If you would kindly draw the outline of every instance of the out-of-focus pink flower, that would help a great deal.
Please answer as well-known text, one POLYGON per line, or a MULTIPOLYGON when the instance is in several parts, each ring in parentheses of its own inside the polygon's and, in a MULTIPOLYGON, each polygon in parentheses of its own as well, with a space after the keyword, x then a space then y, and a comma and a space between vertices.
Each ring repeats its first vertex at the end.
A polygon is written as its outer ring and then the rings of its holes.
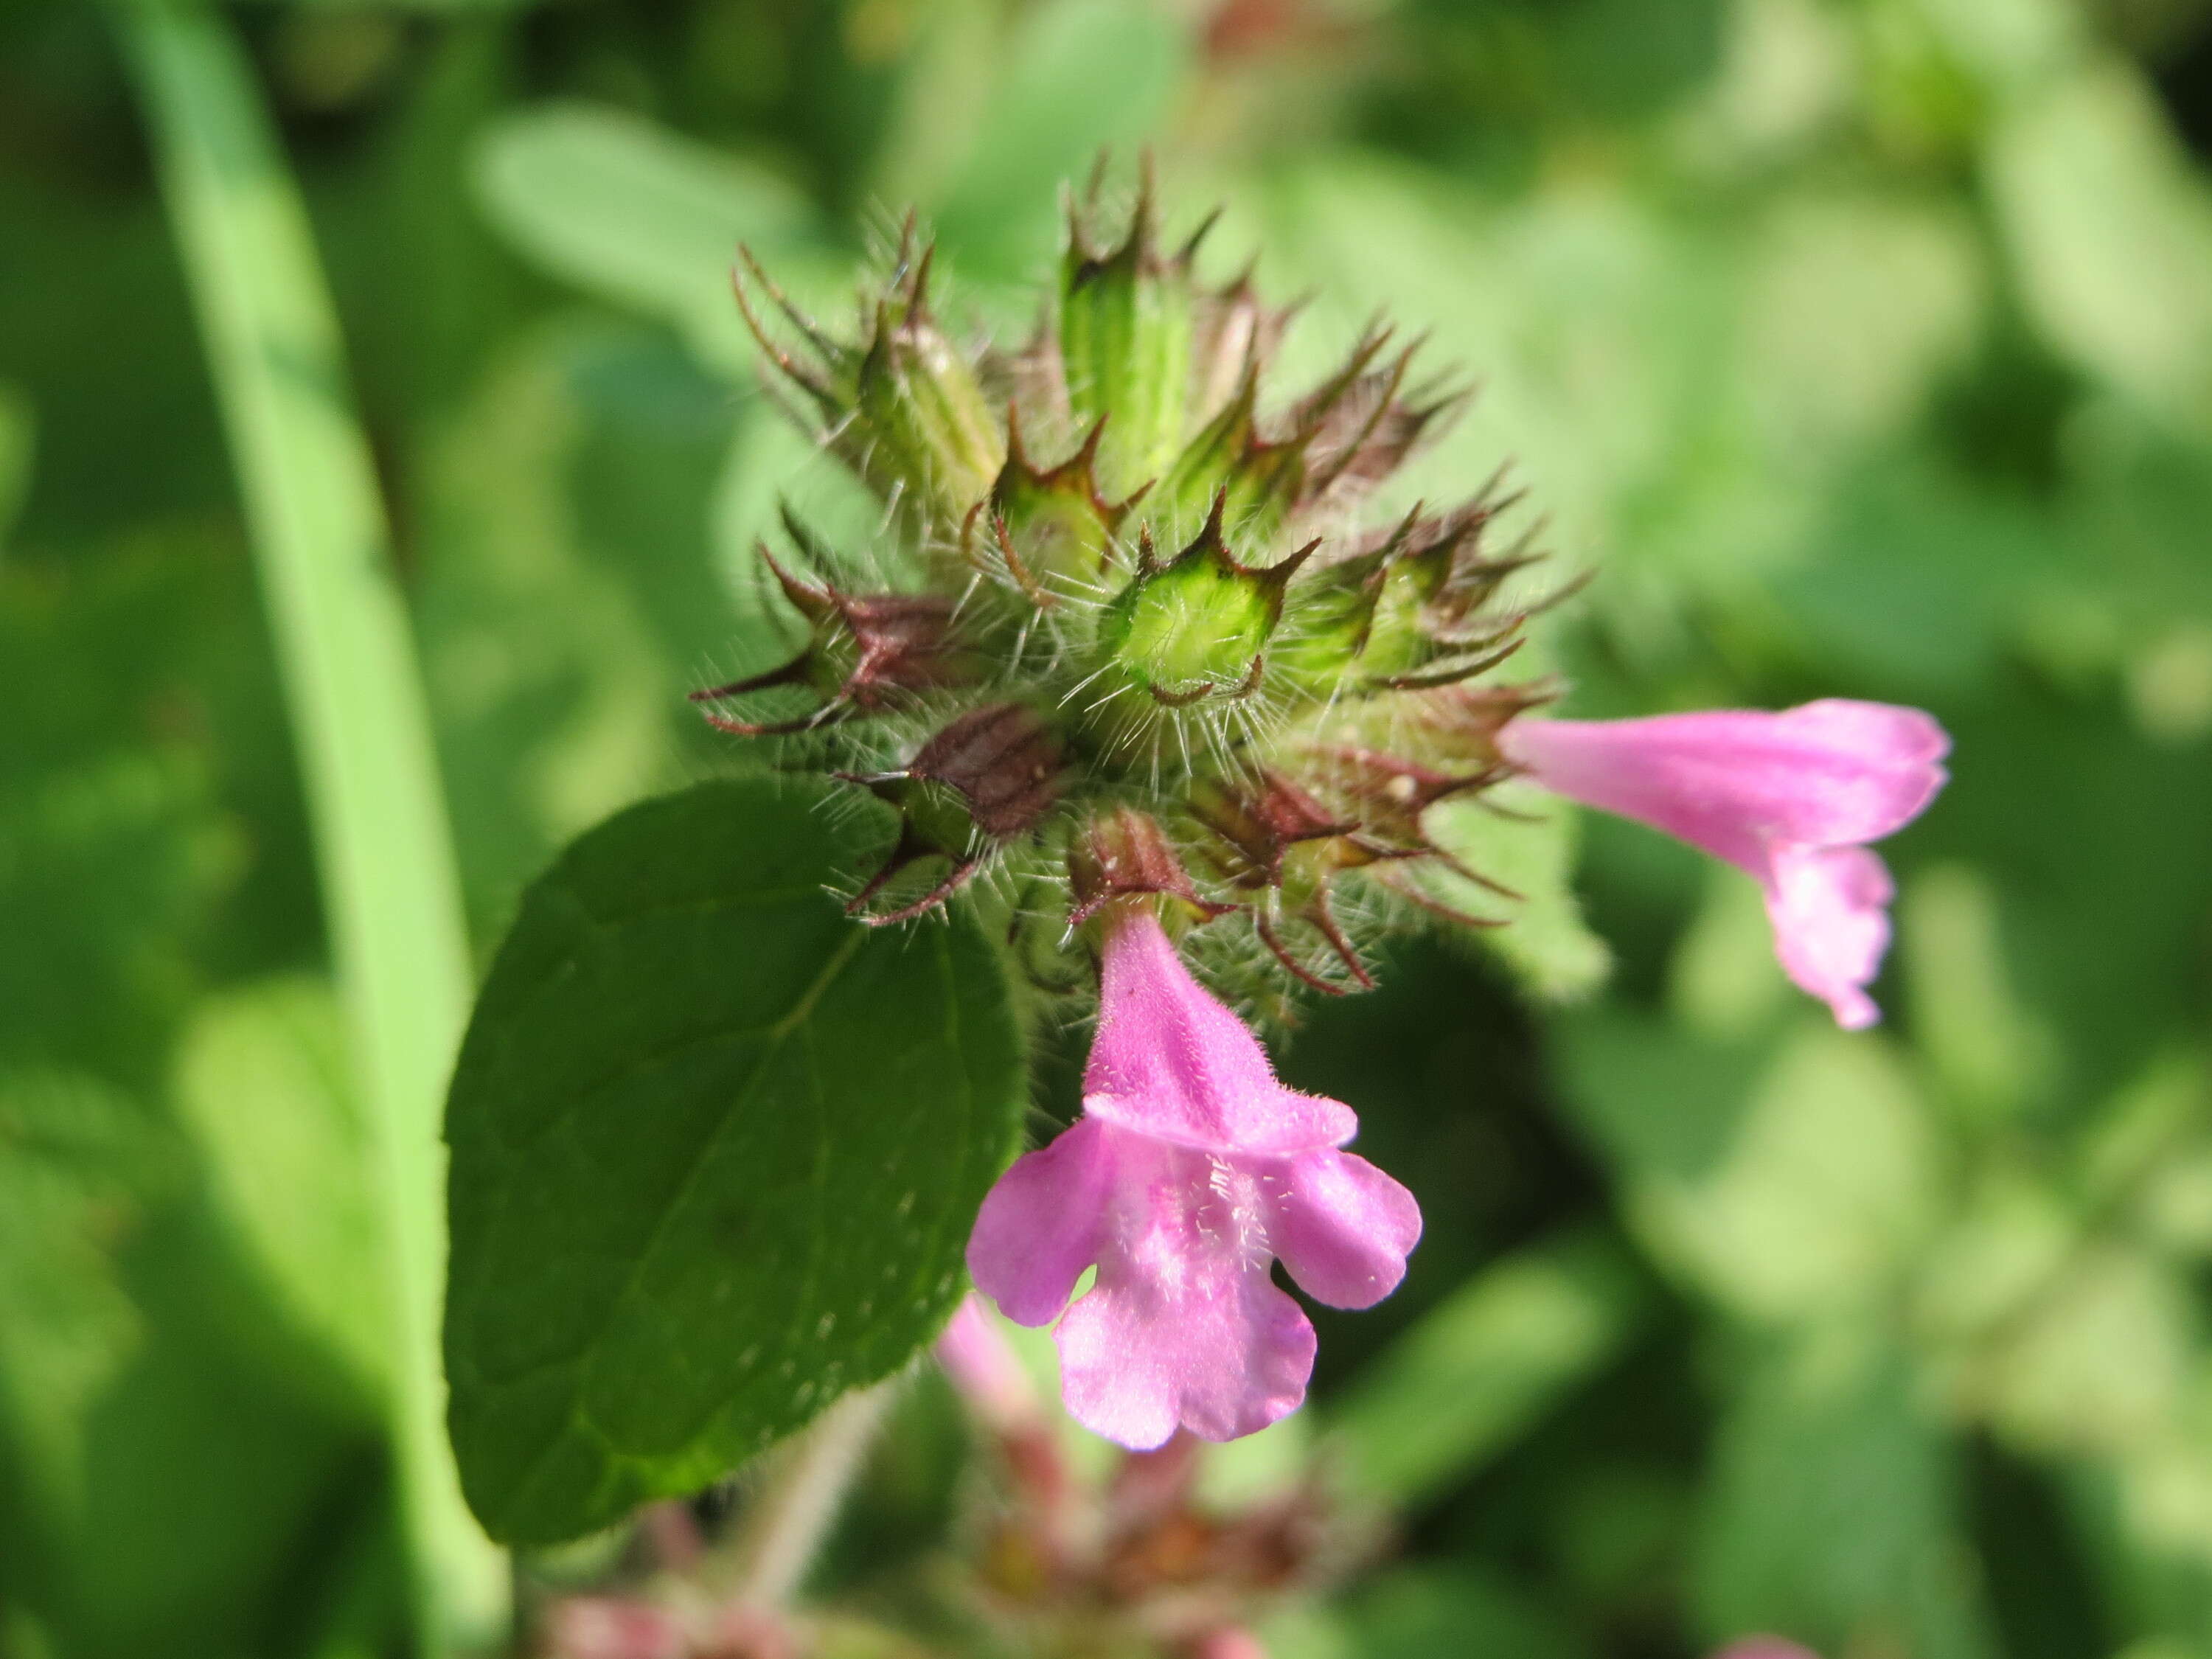
POLYGON ((1715 1656, 1715 1659, 1820 1659, 1813 1650, 1780 1638, 1767 1636, 1755 1636, 1736 1641, 1715 1656))
POLYGON ((956 1390, 985 1426, 1000 1434, 1010 1433, 1036 1422, 1039 1414, 1036 1394, 1012 1346, 994 1324, 983 1304, 972 1294, 963 1299, 935 1346, 936 1357, 956 1390))
POLYGON ((1251 1632, 1240 1626, 1229 1626, 1212 1631, 1197 1639, 1190 1650, 1190 1659, 1269 1659, 1266 1650, 1251 1632))
POLYGON ((1047 1146, 1018 1159, 986 1199, 969 1243, 968 1261, 977 1286, 1017 1322, 1038 1327, 1056 1320, 1064 1396, 1072 1416, 1095 1432, 1133 1449, 1161 1446, 1179 1425, 1207 1440, 1229 1440, 1268 1425, 1301 1404, 1316 1349, 1311 1322, 1270 1276, 1277 1258, 1307 1292, 1333 1307, 1369 1307, 1397 1286, 1421 1225, 1413 1195, 1363 1159, 1337 1150, 1358 1128, 1349 1107, 1283 1087, 1252 1033, 1193 980, 1150 908, 1117 906, 1106 935, 1099 1027, 1085 1073, 1085 1116, 1047 1146), (1095 1264, 1094 1287, 1069 1308, 1078 1278, 1095 1264))
POLYGON ((561 1600, 550 1609, 546 1631, 548 1651, 556 1659, 684 1659, 692 1650, 686 1626, 673 1612, 645 1602, 598 1596, 576 1596, 561 1600))
POLYGON ((1888 944, 1892 882, 1884 863, 1863 845, 1893 833, 1921 813, 1945 782, 1948 736, 1931 717, 1911 708, 1828 699, 1778 713, 1717 711, 1607 721, 1522 719, 1508 723, 1498 738, 1500 751, 1548 790, 1650 824, 1744 869, 1761 884, 1782 966, 1796 985, 1828 1003, 1842 1027, 1860 1030, 1880 1018, 1866 992, 1888 944))

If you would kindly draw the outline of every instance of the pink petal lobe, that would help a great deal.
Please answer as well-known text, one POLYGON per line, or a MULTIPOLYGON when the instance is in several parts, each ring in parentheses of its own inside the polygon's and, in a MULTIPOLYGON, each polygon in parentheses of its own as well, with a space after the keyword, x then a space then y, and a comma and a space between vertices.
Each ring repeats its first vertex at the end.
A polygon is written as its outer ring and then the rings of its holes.
POLYGON ((1881 704, 1826 699, 1780 713, 1724 710, 1608 721, 1519 720, 1504 728, 1500 748, 1546 787, 1591 805, 1650 824, 1765 879, 1768 848, 1783 842, 1825 846, 1853 844, 1887 836, 1918 815, 1944 783, 1948 738, 1937 723, 1921 711, 1881 704))
POLYGON ((1194 981, 1152 911, 1138 908, 1115 919, 1106 939, 1099 1023, 1085 1079, 1085 1113, 1149 1135, 1194 1147, 1286 1153, 1340 1144, 1356 1132, 1356 1116, 1346 1105, 1287 1090, 1277 1081, 1263 1049, 1248 1028, 1194 981))
POLYGON ((1167 1442, 1179 1426, 1206 1440, 1220 1442, 1256 1432, 1302 1405, 1317 1344, 1312 1326, 1293 1299, 1273 1285, 1262 1269, 1167 1288, 1137 1279, 1102 1275, 1096 1288, 1071 1308, 1056 1331, 1066 1409, 1084 1427, 1130 1449, 1151 1449, 1167 1442))
POLYGON ((1315 1334, 1302 1310, 1271 1281, 1265 1227, 1267 1201, 1259 1176, 1206 1153, 1115 1132, 1115 1157, 1123 1172, 1110 1237, 1101 1251, 1095 1286, 1070 1309, 1056 1330, 1066 1404, 1076 1420, 1103 1437, 1136 1450, 1163 1444, 1179 1425, 1204 1439, 1224 1440, 1251 1433, 1296 1409, 1303 1400, 1315 1352, 1315 1334))
POLYGON ((1897 766, 1934 766, 1948 757, 1952 744, 1948 733, 1937 720, 1925 711, 1908 707, 1850 699, 1820 699, 1776 715, 1794 735, 1807 744, 1897 766))
POLYGON ((1863 989, 1875 977, 1891 937, 1887 909, 1894 885, 1881 857, 1862 848, 1786 848, 1777 850, 1765 898, 1778 957, 1790 978, 1802 988, 1828 1003, 1840 1027, 1860 1030, 1878 1022, 1881 1012, 1863 989))
POLYGON ((1088 1118, 1079 1121, 1044 1147, 1018 1158, 992 1188, 981 1206, 966 1253, 969 1273, 977 1287, 1016 1322, 1033 1328, 1048 1323, 1065 1309, 1079 1277, 1098 1258, 1115 1170, 1108 1126, 1088 1118))
POLYGON ((1268 1237, 1277 1255, 1298 1285, 1317 1301, 1337 1309, 1363 1309, 1375 1304, 1395 1289, 1406 1272, 1406 1258, 1419 1238, 1423 1222, 1412 1193, 1364 1158, 1330 1150, 1304 1153, 1280 1165, 1267 1181, 1273 1203, 1268 1237))

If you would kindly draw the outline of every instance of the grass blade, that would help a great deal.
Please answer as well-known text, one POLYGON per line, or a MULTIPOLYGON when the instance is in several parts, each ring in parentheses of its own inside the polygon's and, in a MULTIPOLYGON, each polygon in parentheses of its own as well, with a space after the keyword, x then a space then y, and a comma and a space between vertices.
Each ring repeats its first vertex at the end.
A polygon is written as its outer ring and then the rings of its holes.
POLYGON ((195 302, 249 518, 307 790, 338 981, 368 1116, 395 1319, 392 1428, 424 1651, 437 1654, 494 1630, 504 1613, 505 1568, 463 1506, 445 1434, 437 1330, 444 1249, 439 1106, 466 1008, 469 975, 456 876, 406 615, 389 561, 388 534, 368 448, 352 408, 338 330, 301 201, 246 58, 227 21, 209 6, 184 0, 119 0, 115 10, 141 86, 162 185, 195 302))

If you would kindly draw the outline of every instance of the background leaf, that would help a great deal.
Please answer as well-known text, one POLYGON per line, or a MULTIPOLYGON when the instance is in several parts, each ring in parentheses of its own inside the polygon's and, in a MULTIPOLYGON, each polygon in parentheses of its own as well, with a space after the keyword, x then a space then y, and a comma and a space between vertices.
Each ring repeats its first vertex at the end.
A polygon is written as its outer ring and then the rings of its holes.
POLYGON ((1179 85, 1188 58, 1188 31, 1164 9, 1120 4, 1115 0, 1054 0, 1024 15, 1010 47, 1000 94, 988 104, 965 166, 933 214, 950 250, 976 267, 1004 276, 1030 276, 1039 247, 1049 246, 1060 185, 1085 176, 1102 150, 1128 149, 1156 130, 1179 85))
POLYGON ((136 1310, 117 1280, 113 1260, 178 1180, 178 1148, 136 1102, 98 1081, 59 1073, 23 1072, 0 1080, 0 1146, 9 1191, 0 1218, 0 1304, 13 1337, 0 1352, 0 1390, 24 1492, 60 1504, 83 1478, 89 1405, 128 1358, 140 1335, 136 1310))
POLYGON ((1425 824, 1438 847, 1477 873, 1519 896, 1511 899, 1487 890, 1445 869, 1427 877, 1433 891, 1469 914, 1508 919, 1510 926, 1480 932, 1479 942, 1498 954, 1540 996, 1564 1001, 1588 993, 1602 981, 1612 961, 1606 946, 1585 925, 1573 885, 1576 810, 1563 799, 1510 782, 1486 793, 1482 802, 1447 799, 1425 814, 1425 824))
POLYGON ((35 429, 32 410, 21 393, 0 382, 0 552, 3 552, 30 480, 35 429))
POLYGON ((1740 1374, 1738 1399, 1724 1419, 1700 1557, 1702 1597, 1709 1631, 1716 1637, 1770 1629, 1835 1652, 1897 1650, 1930 1659, 1977 1659, 1994 1649, 1976 1583, 1962 1569, 1955 1526, 1957 1468, 1936 1425, 1917 1406, 1901 1357, 1845 1327, 1753 1360, 1740 1374))
POLYGON ((1407 1505, 1432 1497, 1477 1466, 1618 1352, 1633 1334, 1644 1312, 1635 1276, 1615 1247, 1598 1237, 1577 1237, 1526 1249, 1489 1267, 1423 1318, 1363 1370, 1358 1386, 1333 1414, 1331 1425, 1352 1483, 1366 1496, 1407 1505), (1404 1432, 1412 1422, 1424 1425, 1417 1436, 1404 1432))
POLYGON ((2212 192, 2182 163, 2159 113, 2139 82, 2116 64, 2096 64, 2056 81, 1993 129, 1986 162, 1992 199, 2017 267, 2024 296, 2056 345, 2083 366, 2169 414, 2203 426, 2212 415, 2212 300, 2202 277, 2212 258, 2212 192))
POLYGON ((1803 1318, 1878 1299, 1893 1285, 1936 1222, 1942 1190, 1938 1145, 1917 1091, 1881 1046, 1805 1020, 1776 1052, 1751 1045, 1658 1043, 1631 1023, 1596 1017, 1578 1021, 1567 1058, 1577 1106, 1593 1136, 1620 1170, 1626 1206, 1650 1248, 1723 1306, 1754 1320, 1803 1318))
POLYGON ((731 295, 730 272, 740 242, 750 244, 782 281, 808 293, 813 286, 786 273, 824 239, 805 197, 766 169, 715 153, 618 110, 564 102, 507 114, 481 140, 475 173, 479 196, 494 223, 546 268, 617 303, 671 321, 708 361, 729 370, 750 365, 752 349, 731 295))
POLYGON ((274 1297, 345 1380, 374 1401, 389 1382, 388 1335, 392 1316, 376 1264, 378 1231, 367 1174, 367 1146, 338 1009, 327 988, 312 980, 270 982, 202 1005, 180 1054, 176 1093, 179 1113, 207 1164, 212 1197, 245 1255, 266 1278, 274 1297))
MULTIPOLYGON (((9 1334, 0 1349, 0 1595, 36 1613, 61 1652, 87 1659, 125 1659, 153 1648, 192 1659, 229 1659, 270 1626, 314 1627, 325 1614, 334 1578, 392 1559, 381 1455, 370 1419, 272 1368, 255 1292, 195 1203, 187 1143, 143 1103, 93 1079, 47 1070, 0 1073, 0 1318, 9 1334)), ((388 1639, 398 1620, 372 1610, 368 1622, 375 1640, 388 1639)))

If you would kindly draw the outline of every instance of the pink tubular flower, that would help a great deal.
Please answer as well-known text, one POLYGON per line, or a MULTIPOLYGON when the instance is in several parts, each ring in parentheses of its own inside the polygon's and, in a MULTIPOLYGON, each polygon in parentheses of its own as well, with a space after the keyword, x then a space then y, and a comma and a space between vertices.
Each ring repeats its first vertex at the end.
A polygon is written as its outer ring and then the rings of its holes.
POLYGON ((1361 1158, 1336 1150, 1357 1131, 1350 1108, 1282 1087, 1253 1034, 1193 980, 1152 912, 1133 904, 1112 917, 1106 938, 1099 1026, 1086 1072, 1084 1117, 1047 1146, 1018 1159, 984 1201, 967 1253, 975 1283, 1015 1322, 1037 1327, 1054 1321, 1066 1407, 1083 1425, 1132 1449, 1160 1446, 1180 1427, 1217 1442, 1253 1433, 1301 1404, 1316 1349, 1310 1322, 1270 1277, 1276 1258, 1316 1300, 1345 1309, 1369 1307, 1397 1286, 1421 1224, 1412 1194, 1361 1158), (1095 1286, 1069 1308, 1079 1276, 1095 1264, 1095 1286))
POLYGON ((1892 834, 1921 813, 1947 780, 1948 735, 1930 716, 1916 709, 1861 702, 1826 699, 1779 713, 1717 711, 1607 721, 1522 719, 1507 725, 1498 738, 1502 753, 1548 790, 1653 826, 1746 870, 1761 884, 1781 965, 1799 987, 1827 1002, 1844 1029, 1863 1029, 1880 1018, 1866 992, 1888 944, 1892 883, 1885 864, 1863 844, 1892 834))

